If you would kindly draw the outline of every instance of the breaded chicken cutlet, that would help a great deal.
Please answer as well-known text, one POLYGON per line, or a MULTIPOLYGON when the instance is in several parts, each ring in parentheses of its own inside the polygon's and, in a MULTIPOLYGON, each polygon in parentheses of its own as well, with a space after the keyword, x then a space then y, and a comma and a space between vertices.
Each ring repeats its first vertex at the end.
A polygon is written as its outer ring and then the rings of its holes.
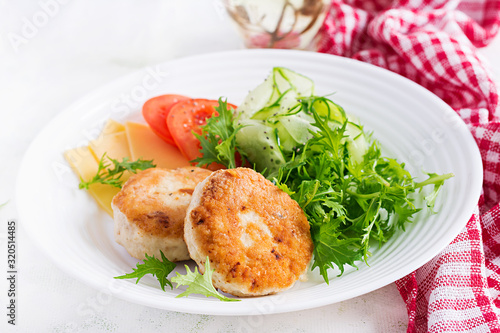
POLYGON ((254 170, 246 168, 218 170, 213 173, 196 187, 186 214, 184 237, 192 259, 196 261, 201 272, 204 272, 204 264, 208 255, 213 270, 213 283, 216 288, 236 296, 255 296, 273 294, 290 288, 306 271, 312 256, 313 246, 310 234, 310 227, 305 215, 298 203, 254 170))
POLYGON ((170 261, 181 261, 191 259, 184 240, 184 220, 187 208, 191 200, 191 196, 196 185, 212 173, 208 170, 195 167, 185 167, 171 170, 156 168, 147 169, 131 176, 120 191, 113 199, 112 204, 115 224, 114 228, 115 240, 124 247, 130 255, 138 259, 145 259, 145 254, 152 255, 160 259, 160 249, 170 261))

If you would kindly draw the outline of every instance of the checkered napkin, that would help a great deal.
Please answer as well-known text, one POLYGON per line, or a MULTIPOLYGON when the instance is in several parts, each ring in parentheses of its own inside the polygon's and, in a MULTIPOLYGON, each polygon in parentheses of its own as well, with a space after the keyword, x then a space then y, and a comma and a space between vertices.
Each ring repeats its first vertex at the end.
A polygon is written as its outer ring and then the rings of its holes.
POLYGON ((415 0, 345 0, 333 0, 331 9, 320 34, 320 52, 329 53, 349 57, 385 68, 398 73, 420 84, 444 100, 460 115, 471 131, 480 149, 484 168, 483 194, 474 213, 461 233, 437 256, 428 263, 411 274, 397 281, 396 284, 406 304, 409 318, 408 332, 500 332, 500 117, 499 93, 485 63, 476 48, 486 46, 500 29, 500 0, 435 1, 415 0))

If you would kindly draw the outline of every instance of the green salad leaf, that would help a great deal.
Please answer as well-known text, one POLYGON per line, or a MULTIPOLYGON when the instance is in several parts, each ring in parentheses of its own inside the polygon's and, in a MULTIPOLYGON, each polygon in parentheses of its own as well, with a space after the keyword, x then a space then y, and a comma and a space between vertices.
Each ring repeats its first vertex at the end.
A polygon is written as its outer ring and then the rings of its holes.
POLYGON ((427 201, 427 205, 433 213, 437 213, 434 210, 435 201, 436 201, 440 188, 444 185, 444 181, 454 175, 451 174, 439 175, 435 173, 426 173, 429 177, 428 179, 419 183, 415 184, 415 188, 421 188, 425 186, 430 184, 434 184, 434 188, 432 192, 423 198, 427 201))
POLYGON ((223 295, 218 292, 215 288, 212 283, 212 277, 213 271, 210 266, 210 261, 207 255, 205 263, 205 270, 204 274, 200 274, 197 267, 195 267, 194 271, 191 271, 189 267, 185 264, 186 271, 186 275, 182 275, 176 271, 177 276, 172 278, 172 282, 177 283, 176 289, 177 288, 182 285, 186 285, 188 286, 187 290, 180 294, 175 297, 185 297, 191 294, 199 294, 203 295, 207 297, 215 297, 222 301, 239 301, 239 299, 230 298, 223 295))
POLYGON ((162 259, 161 261, 153 256, 149 256, 145 254, 146 259, 144 259, 142 264, 137 263, 135 270, 133 267, 133 272, 120 276, 114 278, 117 279, 126 279, 137 278, 136 283, 138 283, 142 277, 143 277, 147 274, 151 274, 157 278, 163 291, 165 291, 166 284, 168 284, 172 290, 173 286, 172 283, 166 278, 173 270, 176 266, 176 264, 168 260, 165 256, 161 250, 160 251, 162 259))
POLYGON ((173 289, 172 281, 176 283, 176 288, 182 285, 188 285, 187 290, 175 297, 183 297, 192 294, 200 294, 209 297, 215 297, 222 301, 238 301, 240 300, 227 297, 219 293, 212 284, 212 279, 213 271, 210 266, 209 258, 207 256, 205 267, 205 274, 199 274, 197 266, 192 272, 186 264, 186 272, 185 276, 176 271, 176 276, 171 278, 171 282, 167 277, 175 268, 176 264, 167 259, 160 249, 161 260, 149 255, 145 254, 146 259, 144 259, 142 264, 138 262, 132 273, 127 274, 115 277, 115 279, 132 279, 136 278, 136 284, 147 274, 151 274, 156 277, 163 291, 164 291, 167 284, 173 289))
MULTIPOLYGON (((236 134, 243 126, 239 125, 235 125, 232 109, 228 109, 227 101, 224 101, 219 97, 219 105, 214 109, 218 112, 218 116, 214 116, 207 119, 206 126, 202 127, 202 134, 193 133, 200 140, 202 156, 192 161, 201 166, 208 165, 212 163, 218 163, 230 168, 236 168, 236 153, 238 149, 235 138, 236 134)), ((241 155, 242 165, 244 162, 245 154, 241 155)))

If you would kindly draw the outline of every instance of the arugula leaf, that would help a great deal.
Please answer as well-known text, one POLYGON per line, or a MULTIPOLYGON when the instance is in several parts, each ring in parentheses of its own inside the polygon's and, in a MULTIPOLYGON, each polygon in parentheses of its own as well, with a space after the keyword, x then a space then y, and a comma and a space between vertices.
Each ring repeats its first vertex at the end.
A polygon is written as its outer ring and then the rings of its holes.
POLYGON ((180 273, 176 272, 177 276, 172 278, 171 281, 177 283, 176 289, 177 288, 182 285, 186 285, 188 286, 187 290, 175 297, 185 297, 191 294, 199 294, 204 295, 207 297, 215 297, 222 301, 240 301, 239 299, 229 298, 224 296, 218 292, 215 288, 212 283, 212 277, 213 271, 210 267, 210 261, 207 255, 205 263, 205 274, 200 274, 197 267, 195 267, 194 271, 191 271, 189 267, 185 265, 187 271, 185 275, 181 275, 180 273))
POLYGON ((333 264, 337 265, 341 272, 340 275, 342 275, 344 271, 344 265, 347 264, 355 267, 355 262, 362 259, 360 252, 358 251, 359 245, 359 239, 351 237, 346 238, 339 229, 340 219, 333 219, 325 223, 321 223, 318 227, 312 227, 312 237, 315 245, 314 248, 314 260, 311 269, 318 267, 326 283, 329 284, 327 272, 327 268, 334 268, 333 264))
MULTIPOLYGON (((219 105, 215 109, 219 115, 208 118, 205 126, 202 126, 202 134, 193 133, 199 139, 201 146, 201 150, 202 156, 192 161, 201 166, 208 165, 212 163, 218 163, 230 168, 236 168, 236 160, 235 158, 236 152, 239 152, 235 137, 236 133, 244 126, 240 125, 235 126, 236 122, 233 116, 232 109, 228 110, 227 102, 219 98, 219 105)), ((244 165, 245 155, 240 153, 244 165)))
POLYGON ((147 274, 151 274, 157 278, 163 291, 165 291, 165 285, 168 284, 172 290, 174 285, 166 278, 173 270, 176 266, 176 264, 168 260, 165 256, 161 250, 160 251, 162 259, 161 261, 153 256, 149 256, 145 254, 146 259, 141 263, 143 264, 137 263, 137 268, 133 268, 133 272, 120 276, 114 278, 117 279, 124 279, 137 278, 136 285, 140 280, 143 277, 147 274))
POLYGON ((136 161, 129 161, 129 157, 124 157, 121 162, 115 159, 110 158, 104 153, 99 162, 97 174, 92 179, 86 182, 82 178, 78 188, 82 189, 87 189, 88 191, 90 185, 97 183, 105 184, 119 188, 121 188, 123 184, 123 180, 121 178, 126 170, 131 173, 137 173, 137 170, 143 170, 156 167, 152 160, 143 160, 139 159, 136 161), (113 163, 113 168, 110 168, 111 164, 105 162, 105 157, 113 163))
POLYGON ((440 189, 444 183, 445 180, 454 176, 450 172, 449 174, 439 175, 435 173, 426 173, 429 177, 428 179, 419 183, 414 186, 417 188, 421 188, 424 186, 433 184, 434 186, 433 191, 423 198, 426 200, 427 205, 433 213, 437 213, 434 210, 435 201, 440 189))

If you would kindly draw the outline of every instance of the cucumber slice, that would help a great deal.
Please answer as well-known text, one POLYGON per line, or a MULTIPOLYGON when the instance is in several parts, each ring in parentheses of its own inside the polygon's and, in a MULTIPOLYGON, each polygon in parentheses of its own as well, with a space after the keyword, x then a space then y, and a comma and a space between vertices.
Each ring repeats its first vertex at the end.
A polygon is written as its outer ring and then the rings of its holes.
POLYGON ((240 148, 246 152, 249 162, 255 165, 257 171, 262 171, 266 169, 268 174, 277 171, 280 165, 284 164, 285 160, 276 136, 276 129, 265 124, 265 122, 257 120, 248 119, 239 121, 244 127, 237 132, 236 137, 236 141, 240 148))
POLYGON ((279 102, 280 111, 279 114, 293 114, 298 113, 300 105, 298 101, 299 97, 296 91, 291 89, 290 89, 283 95, 279 102))
POLYGON ((296 140, 291 136, 287 130, 283 125, 282 122, 278 122, 275 126, 275 128, 277 131, 279 140, 279 144, 281 149, 283 153, 290 153, 296 148, 298 144, 296 140))
POLYGON ((276 115, 280 111, 279 106, 269 106, 271 107, 266 107, 260 110, 254 114, 251 118, 251 119, 264 121, 267 122, 271 122, 270 118, 274 115, 276 115))
POLYGON ((314 82, 309 78, 295 72, 287 68, 279 67, 274 69, 279 71, 280 76, 284 78, 293 88, 299 96, 312 96, 314 93, 314 82))
MULTIPOLYGON (((288 155, 298 146, 306 143, 312 136, 311 131, 316 130, 311 124, 315 122, 312 116, 303 112, 301 98, 313 97, 314 89, 314 84, 312 80, 287 68, 275 67, 265 81, 249 93, 239 108, 240 118, 239 122, 246 126, 237 133, 236 138, 238 145, 247 155, 250 162, 254 164, 258 172, 266 169, 270 173, 276 172, 285 161, 284 154, 288 155)), ((361 162, 368 146, 361 129, 354 124, 348 123, 346 130, 348 149, 356 162, 361 162)), ((319 115, 328 117, 332 126, 341 126, 347 119, 345 112, 340 106, 326 99, 317 99, 314 106, 319 115)))
MULTIPOLYGON (((358 122, 348 121, 345 132, 347 136, 347 149, 349 153, 351 160, 358 164, 363 162, 365 155, 368 149, 368 142, 363 131, 361 126, 356 123, 358 122)), ((348 118, 353 118, 352 116, 348 118)))
POLYGON ((299 104, 297 101, 297 95, 295 91, 290 89, 285 92, 279 96, 278 100, 276 100, 273 104, 258 111, 251 117, 252 119, 265 120, 269 122, 275 123, 278 119, 277 118, 288 113, 292 111, 295 112, 294 107, 299 104))
MULTIPOLYGON (((312 117, 302 112, 292 116, 285 116, 280 118, 280 123, 286 130, 293 139, 295 141, 294 145, 299 144, 305 144, 312 136, 310 131, 316 128, 310 124, 315 120, 312 117)), ((280 135, 281 138, 281 132, 280 135)))
POLYGON ((280 67, 277 67, 273 68, 273 74, 274 88, 277 94, 282 94, 291 89, 294 87, 292 83, 285 77, 282 75, 280 67))
POLYGON ((319 115, 324 117, 328 117, 328 119, 334 121, 338 123, 343 124, 346 119, 346 114, 342 107, 338 105, 330 100, 324 99, 319 99, 314 102, 313 106, 319 115))
MULTIPOLYGON (((294 91, 296 97, 301 96, 311 96, 314 90, 314 83, 308 78, 283 67, 275 67, 269 76, 259 85, 251 91, 248 94, 237 110, 240 115, 241 119, 248 119, 253 117, 258 112, 268 107, 273 105, 281 100, 283 96, 291 91, 294 91)), ((261 114, 258 118, 264 119, 261 114)))
POLYGON ((256 112, 264 108, 269 105, 269 102, 274 92, 273 85, 273 80, 271 76, 267 78, 263 82, 251 91, 249 93, 244 100, 237 109, 238 114, 240 115, 241 119, 248 119, 252 117, 256 112))

